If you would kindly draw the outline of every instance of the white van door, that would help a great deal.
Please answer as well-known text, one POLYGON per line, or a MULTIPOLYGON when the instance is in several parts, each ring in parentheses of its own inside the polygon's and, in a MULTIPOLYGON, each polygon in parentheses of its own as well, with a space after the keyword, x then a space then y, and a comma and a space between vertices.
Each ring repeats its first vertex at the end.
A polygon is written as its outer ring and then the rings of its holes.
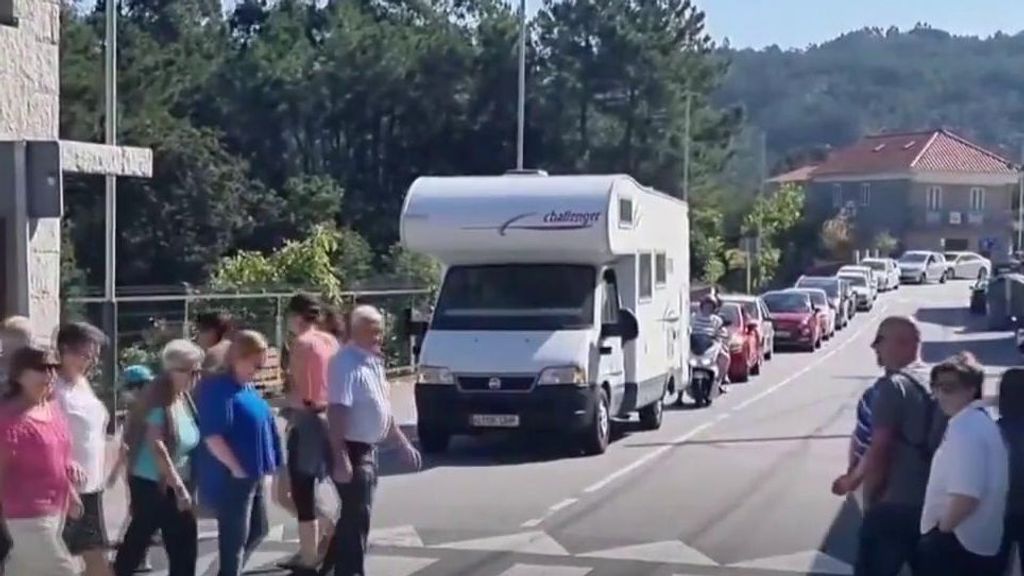
MULTIPOLYGON (((609 382, 613 397, 608 400, 614 414, 624 397, 625 378, 623 348, 622 338, 617 336, 602 336, 598 343, 599 353, 597 383, 609 382)), ((619 322, 619 312, 620 304, 618 286, 614 270, 606 270, 603 276, 602 289, 601 322, 603 326, 617 326, 619 322)))

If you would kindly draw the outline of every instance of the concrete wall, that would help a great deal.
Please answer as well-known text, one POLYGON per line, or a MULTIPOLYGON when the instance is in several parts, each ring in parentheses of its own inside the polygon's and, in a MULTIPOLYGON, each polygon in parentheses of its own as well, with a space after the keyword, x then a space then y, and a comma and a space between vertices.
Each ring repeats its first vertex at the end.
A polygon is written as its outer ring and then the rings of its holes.
MULTIPOLYGON (((58 0, 14 0, 14 12, 19 21, 17 27, 0 24, 0 140, 57 140, 59 128, 59 62, 60 4, 58 0)), ((3 303, 3 314, 19 313, 26 314, 32 319, 37 337, 50 338, 59 320, 60 258, 60 219, 43 219, 27 221, 9 212, 1 215, 6 225, 7 269, 5 275, 7 301, 3 303), (14 253, 19 233, 27 236, 27 267, 18 265, 18 254, 14 253), (23 277, 27 268, 28 278, 23 277)), ((11 177, 0 173, 0 180, 11 177)))

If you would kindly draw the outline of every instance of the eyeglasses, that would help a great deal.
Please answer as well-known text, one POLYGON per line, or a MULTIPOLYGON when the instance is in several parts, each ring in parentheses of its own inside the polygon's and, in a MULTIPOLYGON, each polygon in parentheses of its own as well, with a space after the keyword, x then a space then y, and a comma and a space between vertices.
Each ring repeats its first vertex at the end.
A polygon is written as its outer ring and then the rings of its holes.
POLYGON ((56 364, 43 364, 39 365, 33 366, 30 369, 34 371, 48 374, 57 372, 60 367, 56 364))

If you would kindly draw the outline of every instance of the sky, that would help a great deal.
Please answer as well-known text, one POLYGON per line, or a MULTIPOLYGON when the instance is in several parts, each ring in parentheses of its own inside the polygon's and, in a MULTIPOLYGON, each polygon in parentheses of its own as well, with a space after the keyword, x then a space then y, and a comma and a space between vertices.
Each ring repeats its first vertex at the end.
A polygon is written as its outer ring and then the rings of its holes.
POLYGON ((1020 0, 693 0, 706 14, 708 31, 717 42, 728 38, 734 48, 761 48, 775 44, 782 48, 802 48, 834 38, 842 33, 867 27, 889 28, 894 25, 902 29, 913 28, 919 21, 958 35, 989 36, 999 31, 1014 34, 1024 29, 1024 1, 1020 0))

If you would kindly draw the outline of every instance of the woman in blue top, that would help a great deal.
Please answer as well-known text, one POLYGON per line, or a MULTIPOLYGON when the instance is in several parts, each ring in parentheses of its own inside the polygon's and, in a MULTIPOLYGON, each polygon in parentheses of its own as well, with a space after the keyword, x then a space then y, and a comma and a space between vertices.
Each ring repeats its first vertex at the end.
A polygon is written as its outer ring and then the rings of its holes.
POLYGON ((282 449, 279 433, 271 409, 252 385, 252 381, 265 361, 268 344, 261 334, 253 331, 240 331, 233 339, 227 354, 226 373, 212 376, 199 387, 198 407, 200 428, 206 449, 198 471, 200 496, 205 505, 212 506, 217 519, 219 536, 220 576, 238 576, 251 553, 259 546, 269 529, 265 502, 264 479, 273 475, 282 464, 282 449))
POLYGON ((140 396, 134 405, 125 431, 131 514, 130 523, 117 553, 114 568, 116 576, 129 576, 134 573, 145 556, 155 532, 161 530, 169 566, 169 576, 195 576, 197 555, 197 524, 189 485, 191 476, 190 459, 200 440, 199 432, 189 392, 201 373, 203 353, 196 345, 184 340, 174 340, 166 346, 163 353, 164 373, 140 392, 140 396))

